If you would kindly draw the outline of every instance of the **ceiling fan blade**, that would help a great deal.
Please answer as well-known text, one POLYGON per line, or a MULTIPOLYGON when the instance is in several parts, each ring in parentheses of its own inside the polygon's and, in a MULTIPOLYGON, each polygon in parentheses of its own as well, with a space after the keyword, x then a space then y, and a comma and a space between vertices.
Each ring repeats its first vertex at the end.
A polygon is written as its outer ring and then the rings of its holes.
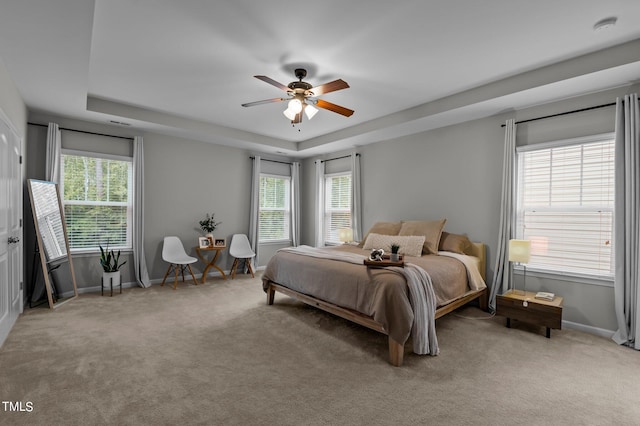
POLYGON ((290 91, 290 90, 287 86, 280 83, 266 76, 260 75, 259 75, 254 76, 254 77, 274 86, 284 91, 290 91))
POLYGON ((350 87, 347 82, 343 81, 342 79, 338 79, 312 88, 309 92, 312 92, 314 96, 318 96, 327 93, 348 88, 350 87))
POLYGON ((271 98, 273 99, 268 99, 259 101, 251 102, 242 104, 243 107, 248 107, 265 104, 270 103, 284 101, 288 99, 282 98, 271 98))
POLYGON ((319 99, 316 104, 317 107, 329 110, 347 117, 350 117, 354 112, 354 111, 344 107, 319 99))

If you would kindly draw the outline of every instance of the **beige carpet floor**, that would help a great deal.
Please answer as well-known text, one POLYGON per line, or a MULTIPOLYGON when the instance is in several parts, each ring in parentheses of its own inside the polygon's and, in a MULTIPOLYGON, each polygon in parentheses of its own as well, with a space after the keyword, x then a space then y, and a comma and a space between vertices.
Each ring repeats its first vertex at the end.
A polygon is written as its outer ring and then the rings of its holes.
POLYGON ((502 318, 493 318, 471 306, 437 321, 437 331, 442 354, 436 357, 416 356, 405 346, 405 365, 399 369, 388 365, 386 337, 277 294, 275 305, 268 307, 259 279, 211 280, 204 285, 181 284, 177 290, 155 285, 149 289, 127 289, 111 298, 88 293, 53 311, 43 308, 29 309, 21 316, 0 351, 0 399, 32 405, 31 411, 11 412, 0 406, 0 425, 175 425, 179 424, 226 425, 640 425, 640 353, 595 336, 572 330, 553 331, 551 340, 544 337, 543 330, 519 324, 508 330, 502 318))

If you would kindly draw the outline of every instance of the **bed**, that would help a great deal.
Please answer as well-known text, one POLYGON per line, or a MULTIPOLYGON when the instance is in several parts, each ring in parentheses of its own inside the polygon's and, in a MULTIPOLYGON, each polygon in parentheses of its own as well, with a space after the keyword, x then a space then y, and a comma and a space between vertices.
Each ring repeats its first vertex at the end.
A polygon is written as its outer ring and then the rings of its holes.
POLYGON ((426 271, 435 297, 432 316, 432 321, 478 298, 481 309, 487 310, 486 286, 484 282, 485 266, 485 246, 481 243, 472 243, 463 235, 442 233, 443 221, 381 222, 374 225, 360 245, 341 245, 323 249, 297 248, 278 251, 268 263, 262 277, 268 305, 274 304, 275 291, 387 335, 389 347, 389 361, 392 365, 401 366, 403 362, 405 343, 412 337, 415 353, 416 329, 415 319, 420 316, 418 307, 411 305, 417 302, 402 268, 369 267, 359 260, 368 257, 372 247, 384 248, 401 240, 401 250, 406 265, 426 271), (454 240, 455 244, 442 244, 454 240), (429 232, 435 227, 438 232, 429 232))

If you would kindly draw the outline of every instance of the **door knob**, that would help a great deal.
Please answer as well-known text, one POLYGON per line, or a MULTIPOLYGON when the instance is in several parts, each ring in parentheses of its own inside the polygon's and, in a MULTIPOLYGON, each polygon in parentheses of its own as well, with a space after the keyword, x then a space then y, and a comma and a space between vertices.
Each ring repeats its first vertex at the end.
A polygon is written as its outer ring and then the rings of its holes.
POLYGON ((20 241, 19 237, 9 237, 7 242, 9 243, 7 244, 18 243, 20 241))

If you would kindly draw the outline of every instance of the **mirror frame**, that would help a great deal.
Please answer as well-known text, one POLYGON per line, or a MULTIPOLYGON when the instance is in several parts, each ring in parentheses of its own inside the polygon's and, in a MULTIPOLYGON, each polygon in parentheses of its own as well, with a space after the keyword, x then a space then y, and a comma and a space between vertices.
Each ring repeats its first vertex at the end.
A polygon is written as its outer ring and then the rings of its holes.
POLYGON ((67 231, 65 217, 58 184, 54 182, 46 181, 35 179, 28 179, 28 187, 37 241, 39 250, 40 262, 42 269, 48 300, 50 309, 53 309, 65 303, 78 297, 78 293, 67 231), (66 255, 49 260, 47 260, 46 250, 40 230, 32 186, 33 182, 52 185, 55 189, 59 212, 65 241, 66 255), (73 289, 73 296, 64 299, 54 300, 53 294, 53 287, 50 278, 50 273, 53 269, 49 270, 49 264, 60 264, 66 261, 68 261, 73 289))

